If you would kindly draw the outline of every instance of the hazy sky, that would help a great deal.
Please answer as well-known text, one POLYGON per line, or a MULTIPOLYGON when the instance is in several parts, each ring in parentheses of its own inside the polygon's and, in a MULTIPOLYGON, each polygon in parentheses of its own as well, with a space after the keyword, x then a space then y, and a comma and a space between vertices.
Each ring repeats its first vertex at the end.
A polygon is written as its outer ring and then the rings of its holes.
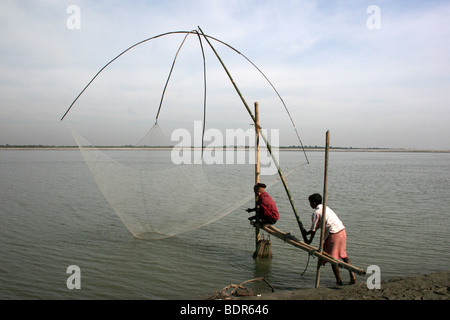
MULTIPOLYGON (((71 145, 75 143, 69 131, 60 119, 75 97, 100 68, 122 51, 137 42, 165 32, 181 30, 190 31, 200 26, 205 33, 228 43, 251 59, 268 77, 286 102, 305 145, 323 145, 326 129, 331 131, 332 145, 346 147, 394 147, 450 149, 450 1, 350 1, 229 0, 179 1, 153 1, 1 0, 0 9, 0 144, 32 144, 71 145)), ((127 71, 138 64, 141 73, 146 72, 145 56, 124 60, 109 72, 116 72, 116 77, 99 79, 97 87, 91 88, 93 96, 106 97, 115 101, 122 99, 129 101, 122 119, 118 110, 116 120, 126 123, 132 113, 139 116, 141 95, 159 96, 176 49, 183 37, 177 36, 175 48, 164 44, 147 48, 145 54, 154 53, 153 61, 164 55, 170 58, 164 67, 164 75, 156 88, 137 77, 138 73, 128 76, 127 71)), ((90 126, 100 133, 105 122, 95 117, 106 107, 101 102, 90 104, 90 126)), ((191 74, 201 75, 201 63, 196 64, 187 59, 183 68, 184 78, 179 82, 190 91, 189 65, 196 68, 191 74)), ((67 122, 74 120, 83 107, 80 102, 67 116, 67 122)), ((213 69, 208 75, 213 96, 216 73, 213 69)), ((172 96, 174 102, 183 92, 174 90, 172 96)), ((196 49, 186 48, 186 54, 196 49)), ((242 82, 253 82, 243 77, 242 82)), ((229 97, 223 91, 223 100, 229 97)), ((108 113, 114 111, 112 103, 108 113)))

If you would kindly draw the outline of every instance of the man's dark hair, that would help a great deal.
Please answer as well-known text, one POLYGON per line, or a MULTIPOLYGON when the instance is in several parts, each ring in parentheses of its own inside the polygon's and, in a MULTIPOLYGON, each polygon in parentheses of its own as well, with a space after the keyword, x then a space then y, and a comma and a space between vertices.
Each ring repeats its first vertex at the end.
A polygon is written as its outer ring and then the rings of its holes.
POLYGON ((322 204, 322 197, 319 193, 315 193, 315 194, 310 195, 308 199, 310 202, 318 204, 322 204))

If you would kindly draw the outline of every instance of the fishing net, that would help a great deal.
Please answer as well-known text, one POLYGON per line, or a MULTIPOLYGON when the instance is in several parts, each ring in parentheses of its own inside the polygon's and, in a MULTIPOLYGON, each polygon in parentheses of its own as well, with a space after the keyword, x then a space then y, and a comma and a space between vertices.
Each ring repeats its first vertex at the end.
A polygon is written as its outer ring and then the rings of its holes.
MULTIPOLYGON (((69 127, 93 177, 103 195, 133 236, 150 240, 170 237, 205 226, 237 210, 246 208, 254 198, 253 187, 255 180, 255 138, 254 115, 247 105, 242 108, 243 97, 236 97, 236 87, 226 86, 220 90, 212 85, 212 105, 206 118, 206 83, 205 52, 198 32, 174 32, 184 36, 173 61, 160 96, 153 94, 158 82, 155 76, 162 65, 157 59, 134 57, 133 61, 156 61, 154 65, 146 68, 141 63, 135 70, 135 76, 128 76, 125 82, 138 78, 142 79, 137 88, 130 89, 121 82, 118 86, 114 77, 105 76, 104 69, 135 46, 149 40, 143 41, 127 49, 101 69, 76 98, 63 117, 64 118, 77 100, 79 105, 69 127), (179 71, 178 78, 171 76, 181 48, 190 34, 197 35, 201 47, 202 59, 197 61, 199 73, 179 71), (105 92, 118 91, 122 92, 138 91, 145 87, 148 101, 140 112, 140 100, 129 94, 122 101, 119 95, 105 95, 105 92), (101 72, 103 77, 100 85, 84 93, 101 72), (183 91, 183 96, 178 100, 165 96, 166 90, 176 94, 183 91), (144 129, 156 111, 156 123, 142 135, 144 129), (148 68, 152 71, 143 78, 141 73, 148 68), (169 131, 163 131, 159 123, 164 123, 169 131), (97 147, 100 145, 116 145, 115 148, 97 147), (128 143, 124 137, 128 137, 136 142, 128 143), (203 83, 199 86, 190 87, 191 83, 203 83), (128 110, 125 115, 119 110, 128 110), (222 99, 232 95, 233 99, 222 99)), ((280 130, 273 130, 268 126, 261 131, 261 182, 271 185, 277 181, 278 172, 276 158, 280 130), (269 152, 267 143, 277 142, 275 148, 269 152)), ((274 123, 275 128, 287 128, 299 135, 284 112, 284 124, 274 123)), ((262 121, 269 126, 270 120, 279 119, 268 111, 262 121)), ((128 65, 124 63, 124 69, 114 69, 122 74, 130 72, 128 65)), ((187 64, 193 65, 194 59, 187 64)), ((135 96, 144 96, 137 92, 135 96)), ((212 74, 219 74, 213 69, 212 74)))
POLYGON ((72 131, 84 158, 98 186, 105 197, 124 224, 135 237, 145 239, 158 239, 172 236, 204 226, 221 218, 248 202, 254 197, 252 190, 254 179, 254 167, 249 165, 241 164, 218 166, 209 165, 204 163, 174 165, 170 167, 172 151, 143 149, 137 150, 130 150, 116 160, 105 151, 94 147, 75 131, 72 131))
MULTIPOLYGON (((154 147, 116 148, 97 148, 93 146, 75 130, 71 128, 72 133, 91 172, 99 188, 111 206, 128 229, 135 237, 143 239, 157 239, 169 237, 199 228, 215 221, 238 209, 242 211, 244 205, 253 205, 249 202, 254 198, 253 188, 255 173, 254 156, 255 150, 251 148, 220 148, 212 150, 190 147, 158 148, 154 147), (207 152, 217 153, 213 160, 222 160, 220 165, 208 159, 207 152), (185 160, 191 159, 190 163, 177 164, 174 158, 179 158, 181 153, 185 160)), ((265 181, 269 186, 277 181, 272 168, 269 175, 264 175, 265 181)), ((270 156, 266 148, 259 152, 263 159, 270 156)), ((157 129, 156 125, 148 134, 153 134, 157 129)))

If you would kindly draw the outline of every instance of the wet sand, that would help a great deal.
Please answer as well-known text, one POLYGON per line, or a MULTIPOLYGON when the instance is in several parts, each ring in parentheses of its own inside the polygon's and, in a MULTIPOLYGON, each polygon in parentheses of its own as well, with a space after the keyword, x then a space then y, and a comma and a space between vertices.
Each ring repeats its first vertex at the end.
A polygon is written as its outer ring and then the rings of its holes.
POLYGON ((292 291, 282 291, 271 293, 265 293, 258 296, 241 297, 242 300, 342 300, 449 300, 450 278, 450 271, 445 271, 422 275, 417 275, 395 278, 381 282, 380 289, 368 289, 365 279, 361 279, 358 284, 329 287, 308 288, 292 291))

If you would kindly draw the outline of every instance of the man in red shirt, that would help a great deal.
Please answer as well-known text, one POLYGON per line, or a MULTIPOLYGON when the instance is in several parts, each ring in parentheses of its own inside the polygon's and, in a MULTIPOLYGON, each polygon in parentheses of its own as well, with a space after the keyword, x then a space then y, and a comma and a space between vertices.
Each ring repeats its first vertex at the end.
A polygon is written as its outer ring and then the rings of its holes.
POLYGON ((256 211, 256 215, 248 218, 250 221, 255 220, 262 225, 267 223, 271 224, 275 224, 279 218, 279 214, 275 202, 271 196, 265 191, 266 185, 262 183, 259 183, 254 186, 254 191, 257 196, 256 208, 250 208, 245 211, 249 212, 256 211))

